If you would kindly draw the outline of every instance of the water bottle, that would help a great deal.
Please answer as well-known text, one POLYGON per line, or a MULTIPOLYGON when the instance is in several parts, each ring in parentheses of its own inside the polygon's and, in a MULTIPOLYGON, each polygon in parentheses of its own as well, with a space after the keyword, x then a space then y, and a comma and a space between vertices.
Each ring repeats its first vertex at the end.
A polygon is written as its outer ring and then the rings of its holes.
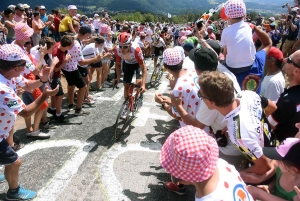
POLYGON ((140 95, 137 101, 137 109, 141 108, 143 104, 143 95, 140 95))

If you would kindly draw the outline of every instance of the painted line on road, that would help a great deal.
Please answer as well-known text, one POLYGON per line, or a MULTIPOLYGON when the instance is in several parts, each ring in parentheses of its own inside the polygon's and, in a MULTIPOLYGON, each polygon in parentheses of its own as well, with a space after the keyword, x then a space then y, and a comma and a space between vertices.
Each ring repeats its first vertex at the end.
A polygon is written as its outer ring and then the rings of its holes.
POLYGON ((70 146, 77 147, 76 152, 72 156, 55 175, 45 187, 38 191, 38 197, 34 201, 51 201, 56 200, 59 195, 61 194, 78 170, 80 166, 83 162, 87 156, 89 152, 96 144, 95 142, 81 142, 77 140, 51 140, 53 141, 37 142, 27 145, 22 149, 18 153, 19 156, 23 156, 33 151, 41 149, 57 147, 65 147, 70 146))
MULTIPOLYGON (((129 151, 140 151, 155 152, 159 154, 160 150, 150 150, 149 148, 141 147, 140 144, 127 144, 126 148, 121 146, 123 145, 118 145, 113 147, 105 152, 102 156, 100 160, 98 168, 100 180, 103 185, 105 189, 102 189, 108 194, 109 200, 116 201, 125 201, 130 200, 123 194, 123 190, 122 186, 116 176, 114 172, 113 166, 115 159, 119 157, 122 154, 129 151)), ((157 145, 153 144, 156 149, 157 145)))
POLYGON ((151 113, 151 108, 149 107, 144 107, 144 106, 140 108, 140 109, 136 115, 136 116, 135 120, 131 123, 132 126, 141 127, 145 126, 149 118, 157 120, 162 120, 166 121, 171 117, 164 115, 160 115, 155 113, 151 113))

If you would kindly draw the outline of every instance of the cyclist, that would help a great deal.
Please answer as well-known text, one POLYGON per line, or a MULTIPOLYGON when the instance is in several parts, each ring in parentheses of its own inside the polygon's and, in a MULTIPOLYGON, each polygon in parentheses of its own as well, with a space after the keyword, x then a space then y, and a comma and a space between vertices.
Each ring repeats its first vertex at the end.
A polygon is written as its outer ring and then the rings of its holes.
POLYGON ((114 84, 117 85, 119 82, 121 74, 121 61, 123 60, 122 64, 123 68, 124 75, 123 79, 124 87, 124 97, 126 100, 127 96, 129 87, 129 83, 131 83, 134 72, 136 75, 136 84, 140 86, 141 94, 145 92, 146 87, 145 87, 147 71, 144 62, 143 54, 141 49, 138 44, 132 42, 132 37, 130 33, 129 33, 124 32, 120 33, 117 39, 118 45, 115 49, 114 52, 116 59, 116 69, 117 77, 114 84), (142 71, 142 75, 141 76, 140 71, 142 71))
POLYGON ((162 38, 157 34, 155 34, 152 38, 152 42, 151 47, 153 48, 152 51, 153 52, 154 50, 154 68, 156 68, 158 56, 161 56, 162 55, 164 50, 166 49, 166 45, 163 38, 162 38))

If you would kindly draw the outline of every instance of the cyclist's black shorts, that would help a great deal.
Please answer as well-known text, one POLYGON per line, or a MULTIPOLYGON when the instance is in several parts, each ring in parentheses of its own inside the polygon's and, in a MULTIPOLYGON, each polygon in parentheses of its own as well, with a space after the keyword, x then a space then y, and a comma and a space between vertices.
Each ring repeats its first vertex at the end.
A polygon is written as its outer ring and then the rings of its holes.
POLYGON ((131 83, 132 81, 132 79, 135 71, 136 76, 136 80, 141 79, 141 77, 142 77, 140 73, 141 71, 140 67, 138 63, 134 64, 128 64, 125 62, 123 62, 123 70, 124 74, 123 79, 123 83, 131 83))
POLYGON ((164 47, 154 47, 154 53, 156 58, 162 55, 164 50, 164 47))

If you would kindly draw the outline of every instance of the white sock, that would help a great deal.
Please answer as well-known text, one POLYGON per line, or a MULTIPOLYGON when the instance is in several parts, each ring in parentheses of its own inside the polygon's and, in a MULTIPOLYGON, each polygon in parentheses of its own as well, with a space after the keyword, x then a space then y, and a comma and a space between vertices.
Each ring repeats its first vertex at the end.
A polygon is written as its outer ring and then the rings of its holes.
POLYGON ((61 113, 59 114, 56 113, 57 118, 58 117, 61 116, 61 113))
POLYGON ((54 108, 50 107, 51 110, 56 110, 56 108, 54 108))

